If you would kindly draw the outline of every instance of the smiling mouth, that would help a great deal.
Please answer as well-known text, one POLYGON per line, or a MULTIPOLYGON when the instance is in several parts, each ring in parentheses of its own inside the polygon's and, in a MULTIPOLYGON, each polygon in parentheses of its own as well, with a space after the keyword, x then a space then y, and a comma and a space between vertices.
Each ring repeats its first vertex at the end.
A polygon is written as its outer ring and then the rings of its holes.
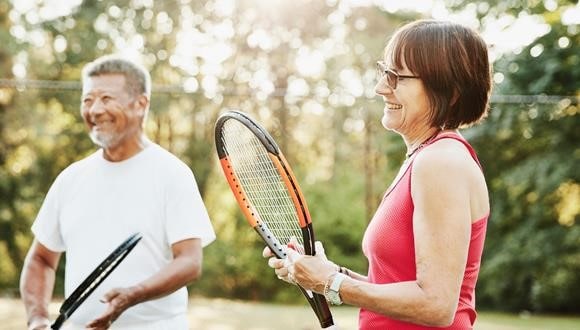
POLYGON ((386 104, 386 108, 389 110, 398 110, 402 109, 403 106, 399 104, 387 103, 386 104))
POLYGON ((106 129, 112 125, 112 122, 108 121, 103 121, 99 122, 95 122, 91 123, 92 125, 92 130, 99 130, 106 129))

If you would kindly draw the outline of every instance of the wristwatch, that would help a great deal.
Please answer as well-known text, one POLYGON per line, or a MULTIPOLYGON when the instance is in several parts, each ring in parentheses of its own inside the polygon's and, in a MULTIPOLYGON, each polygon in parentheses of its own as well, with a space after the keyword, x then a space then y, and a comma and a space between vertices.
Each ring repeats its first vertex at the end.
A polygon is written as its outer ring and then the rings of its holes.
POLYGON ((340 305, 343 303, 339 293, 340 286, 342 282, 347 276, 341 273, 336 273, 331 282, 328 286, 324 293, 325 293, 325 297, 327 301, 334 305, 340 305))

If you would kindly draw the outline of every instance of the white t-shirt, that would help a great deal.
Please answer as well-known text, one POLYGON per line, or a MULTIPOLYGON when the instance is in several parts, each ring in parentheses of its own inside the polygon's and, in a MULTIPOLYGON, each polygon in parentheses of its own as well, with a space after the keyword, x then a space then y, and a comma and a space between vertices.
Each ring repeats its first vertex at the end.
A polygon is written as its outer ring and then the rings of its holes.
MULTIPOLYGON (((135 285, 157 273, 172 260, 171 244, 185 239, 200 238, 204 247, 216 238, 192 172, 182 161, 156 144, 152 144, 132 157, 122 162, 110 162, 103 158, 103 151, 99 150, 88 157, 69 166, 57 178, 51 187, 32 227, 36 239, 51 250, 66 253, 65 283, 65 296, 69 296, 91 271, 124 240, 133 233, 140 232, 144 237, 118 267, 69 318, 74 323, 84 325, 102 314, 107 306, 99 301, 109 289, 135 285)), ((115 323, 116 326, 131 325, 173 318, 180 314, 185 315, 187 308, 188 290, 184 287, 169 295, 134 306, 125 311, 115 323)))

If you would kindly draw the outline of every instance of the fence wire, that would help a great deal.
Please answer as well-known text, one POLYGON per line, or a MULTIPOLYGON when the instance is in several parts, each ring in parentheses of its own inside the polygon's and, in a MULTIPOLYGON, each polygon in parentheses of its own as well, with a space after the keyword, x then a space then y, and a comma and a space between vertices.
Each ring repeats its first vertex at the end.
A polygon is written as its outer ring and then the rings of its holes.
MULTIPOLYGON (((77 90, 81 90, 81 83, 78 81, 61 81, 43 80, 21 79, 8 79, 0 78, 0 89, 5 88, 16 89, 20 91, 31 90, 60 90, 64 91, 77 90)), ((580 96, 550 95, 541 94, 535 95, 497 94, 493 94, 491 98, 491 103, 516 104, 528 103, 543 104, 559 104, 562 102, 570 102, 570 104, 576 104, 580 103, 580 96)), ((203 90, 190 91, 179 85, 154 85, 152 87, 152 93, 167 94, 202 94, 203 90)), ((250 89, 243 91, 236 89, 226 89, 220 94, 230 96, 250 96, 256 94, 250 89)), ((275 97, 286 95, 286 88, 275 88, 270 95, 275 97)))

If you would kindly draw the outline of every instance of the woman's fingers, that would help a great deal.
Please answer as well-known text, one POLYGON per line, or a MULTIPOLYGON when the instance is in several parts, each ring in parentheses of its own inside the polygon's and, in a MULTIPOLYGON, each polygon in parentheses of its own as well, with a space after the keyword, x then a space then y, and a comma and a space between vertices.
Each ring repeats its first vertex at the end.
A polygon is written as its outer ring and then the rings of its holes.
POLYGON ((274 254, 271 249, 267 246, 263 249, 263 250, 262 254, 264 258, 269 258, 274 256, 274 254))
POLYGON ((276 258, 277 257, 270 257, 268 260, 268 266, 276 270, 284 267, 285 266, 284 261, 284 260, 276 258))

